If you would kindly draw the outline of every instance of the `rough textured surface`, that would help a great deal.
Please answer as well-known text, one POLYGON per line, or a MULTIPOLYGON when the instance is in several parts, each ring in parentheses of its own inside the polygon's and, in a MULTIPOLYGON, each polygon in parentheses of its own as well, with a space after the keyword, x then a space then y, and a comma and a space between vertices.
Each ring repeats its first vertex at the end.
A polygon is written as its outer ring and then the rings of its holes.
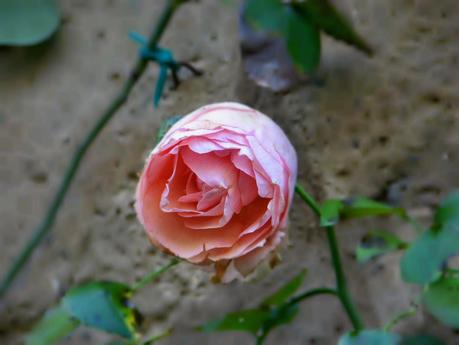
MULTIPOLYGON (((151 96, 157 70, 153 65, 135 89, 127 104, 102 134, 86 158, 51 234, 33 258, 7 298, 0 301, 0 344, 20 344, 22 335, 69 286, 90 279, 114 279, 132 282, 168 259, 151 248, 133 212, 133 190, 145 156, 152 146, 160 121, 168 116, 186 113, 206 103, 225 100, 238 100, 269 114, 287 131, 300 155, 300 179, 317 197, 361 195, 385 198, 406 207, 423 222, 428 221, 433 208, 447 191, 457 186, 459 179, 458 95, 459 91, 459 47, 456 43, 459 32, 459 3, 455 0, 433 2, 429 0, 343 1, 338 4, 352 19, 356 27, 375 46, 375 56, 370 59, 328 38, 324 42, 322 63, 318 76, 322 83, 305 85, 286 95, 276 95, 256 87, 243 75, 239 59, 236 10, 213 0, 204 0, 183 7, 174 19, 162 42, 164 46, 172 48, 179 59, 192 61, 206 72, 202 78, 188 77, 176 92, 167 92, 158 111, 151 108, 151 96)), ((1 194, 0 272, 4 272, 42 215, 78 142, 118 90, 136 56, 136 45, 126 38, 131 29, 147 34, 162 6, 162 1, 97 1, 61 0, 65 19, 59 34, 49 43, 36 48, 0 50, 0 187, 1 194)), ((269 275, 252 283, 215 286, 208 282, 209 275, 197 268, 184 264, 161 277, 158 283, 140 293, 135 300, 145 316, 144 331, 152 335, 173 324, 176 333, 161 344, 251 344, 252 340, 244 334, 232 333, 203 336, 192 329, 200 323, 229 311, 251 306, 305 266, 309 268, 308 287, 334 283, 325 237, 309 211, 297 199, 291 215, 290 245, 284 253, 284 261, 269 275)), ((392 229, 408 239, 414 233, 395 219, 357 221, 340 226, 339 234, 352 292, 370 327, 382 326, 395 313, 407 308, 418 292, 400 281, 396 255, 389 255, 363 266, 356 263, 351 254, 363 234, 376 227, 392 229)), ((275 330, 266 344, 334 344, 338 336, 350 327, 338 303, 329 297, 319 297, 303 304, 300 315, 291 325, 275 330)), ((424 312, 395 328, 404 333, 420 331, 438 334, 452 344, 459 343, 453 332, 441 326, 424 312)), ((67 340, 66 344, 99 344, 108 339, 106 335, 82 329, 67 340)))

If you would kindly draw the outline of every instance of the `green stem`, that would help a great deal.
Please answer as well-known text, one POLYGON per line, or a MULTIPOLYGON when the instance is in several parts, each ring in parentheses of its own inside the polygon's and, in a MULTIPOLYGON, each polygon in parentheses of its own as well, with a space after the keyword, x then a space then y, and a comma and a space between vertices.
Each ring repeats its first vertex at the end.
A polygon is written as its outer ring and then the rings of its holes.
MULTIPOLYGON (((77 172, 83 158, 94 141, 102 130, 112 118, 122 105, 126 102, 131 91, 146 69, 148 61, 139 57, 128 78, 117 96, 98 120, 77 148, 69 165, 66 171, 59 187, 41 223, 37 227, 29 240, 16 258, 3 278, 0 287, 0 297, 6 293, 17 275, 29 259, 35 249, 42 241, 45 236, 50 230, 72 182, 77 172)), ((175 11, 182 1, 168 0, 157 24, 152 34, 149 39, 149 47, 153 49, 159 41, 175 11)))
POLYGON ((293 305, 302 301, 308 298, 313 297, 317 295, 331 295, 338 296, 338 292, 336 289, 330 288, 316 288, 304 292, 292 298, 288 303, 289 305, 293 305))
POLYGON ((345 276, 343 270, 334 228, 333 226, 326 227, 328 241, 331 254, 332 258, 332 261, 335 272, 336 281, 338 296, 343 306, 346 311, 355 331, 357 332, 364 328, 363 324, 357 311, 353 303, 348 290, 345 276))
POLYGON ((398 314, 384 326, 383 330, 387 332, 389 332, 396 324, 405 319, 411 317, 415 315, 417 311, 417 306, 415 306, 398 314))
MULTIPOLYGON (((336 294, 347 314, 356 332, 357 332, 364 328, 363 322, 362 322, 357 310, 354 305, 350 296, 347 286, 347 284, 342 265, 334 227, 330 226, 326 228, 329 246, 336 279, 336 294)), ((321 217, 321 212, 320 207, 313 197, 306 192, 298 183, 295 188, 295 190, 302 199, 314 212, 317 216, 321 217)))
POLYGON ((180 262, 178 259, 174 258, 166 265, 156 270, 152 271, 131 287, 131 293, 135 293, 149 283, 154 280, 172 267, 176 265, 180 262))

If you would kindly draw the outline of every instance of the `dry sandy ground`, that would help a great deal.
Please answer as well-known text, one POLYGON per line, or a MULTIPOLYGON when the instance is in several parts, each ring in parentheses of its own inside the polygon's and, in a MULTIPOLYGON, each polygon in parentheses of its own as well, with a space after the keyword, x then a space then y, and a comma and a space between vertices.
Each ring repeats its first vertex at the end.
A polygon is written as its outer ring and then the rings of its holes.
MULTIPOLYGON (((446 192, 459 185, 459 116, 458 112, 459 78, 459 1, 399 0, 376 1, 344 0, 339 5, 352 19, 356 27, 375 47, 376 53, 371 60, 352 49, 325 38, 319 85, 305 85, 285 95, 276 95, 258 88, 245 78, 240 65, 237 31, 237 11, 214 0, 204 0, 183 7, 176 15, 162 42, 164 46, 172 48, 179 59, 192 61, 206 72, 200 79, 188 76, 177 92, 168 92, 158 110, 152 110, 151 95, 158 70, 153 65, 135 89, 129 101, 99 138, 87 157, 66 201, 51 235, 38 251, 5 300, 0 301, 0 344, 20 344, 22 335, 66 289, 76 283, 90 279, 113 279, 132 282, 168 259, 151 248, 133 212, 133 192, 145 155, 152 147, 159 122, 168 116, 186 113, 206 103, 227 100, 242 101, 269 114, 287 131, 300 156, 300 181, 318 197, 360 195, 385 198, 408 208, 411 213, 427 224, 433 208, 446 192)), ((1 193, 0 272, 4 272, 42 215, 78 142, 120 87, 136 55, 136 45, 126 37, 132 29, 147 35, 164 1, 133 0, 115 1, 61 0, 65 21, 59 33, 51 42, 34 49, 0 49, 0 189, 1 193)), ((306 286, 313 287, 334 282, 325 238, 309 211, 297 199, 291 215, 290 244, 283 254, 283 262, 269 275, 250 284, 235 283, 221 287, 209 283, 207 273, 185 263, 164 275, 158 282, 140 293, 136 301, 145 317, 144 330, 151 335, 173 325, 176 333, 160 344, 251 344, 252 340, 245 334, 232 333, 209 335, 198 334, 192 329, 203 322, 224 313, 253 305, 304 267, 309 269, 306 286)), ((357 221, 340 226, 338 233, 352 292, 370 327, 382 326, 393 314, 406 309, 418 292, 400 281, 397 255, 388 255, 366 265, 357 264, 351 255, 361 236, 370 229, 387 228, 409 239, 413 232, 395 219, 357 221)), ((291 325, 275 330, 266 344, 335 344, 338 336, 350 327, 338 303, 328 297, 319 297, 302 305, 300 314, 291 325)), ((395 329, 407 333, 422 331, 442 335, 451 344, 459 344, 458 337, 423 312, 395 329)), ((64 343, 69 344, 101 344, 108 337, 82 328, 64 343)))

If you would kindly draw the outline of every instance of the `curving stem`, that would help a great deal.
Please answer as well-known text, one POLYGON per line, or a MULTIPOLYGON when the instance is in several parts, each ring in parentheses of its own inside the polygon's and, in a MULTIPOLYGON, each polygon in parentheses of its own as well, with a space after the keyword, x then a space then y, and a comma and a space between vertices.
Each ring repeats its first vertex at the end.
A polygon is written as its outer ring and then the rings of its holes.
MULTIPOLYGON (((355 332, 357 332, 363 329, 364 325, 354 304, 348 290, 346 280, 343 269, 335 232, 333 225, 328 227, 326 227, 327 237, 336 279, 336 293, 352 324, 355 332)), ((309 195, 298 183, 295 188, 296 192, 301 198, 313 211, 319 218, 321 214, 320 206, 311 195, 309 195)))
MULTIPOLYGON (((15 278, 27 262, 35 249, 41 243, 45 236, 50 230, 72 182, 77 172, 83 158, 94 141, 102 130, 110 121, 122 105, 126 102, 131 91, 145 71, 148 63, 146 59, 139 57, 128 78, 124 84, 118 95, 101 115, 97 121, 77 148, 69 164, 59 187, 42 221, 33 232, 31 237, 13 262, 10 268, 1 281, 0 290, 0 298, 5 294, 13 282, 15 278)), ((152 49, 156 47, 175 11, 185 0, 167 0, 166 4, 152 33, 148 41, 148 46, 152 49)))

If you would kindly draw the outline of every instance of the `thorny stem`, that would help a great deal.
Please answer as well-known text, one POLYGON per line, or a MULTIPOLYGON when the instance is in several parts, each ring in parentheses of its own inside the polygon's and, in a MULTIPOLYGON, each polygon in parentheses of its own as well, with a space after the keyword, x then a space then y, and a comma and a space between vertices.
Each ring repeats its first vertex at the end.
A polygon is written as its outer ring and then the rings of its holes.
MULTIPOLYGON (((95 124, 77 148, 69 164, 59 187, 42 221, 34 231, 31 237, 12 264, 9 270, 4 276, 0 286, 0 297, 2 297, 7 291, 36 248, 42 241, 51 228, 72 182, 77 172, 83 158, 94 141, 102 130, 108 123, 119 109, 127 100, 130 93, 137 82, 145 71, 148 63, 146 59, 139 57, 134 66, 129 77, 124 84, 118 95, 101 115, 95 124)), ((155 28, 149 39, 148 44, 149 48, 155 48, 163 34, 175 11, 184 0, 167 0, 166 4, 155 28)))
MULTIPOLYGON (((347 314, 356 332, 357 332, 364 328, 363 322, 362 322, 358 312, 354 305, 349 293, 346 280, 342 266, 336 235, 333 226, 326 227, 328 241, 336 279, 336 294, 347 314)), ((319 204, 297 183, 295 190, 302 199, 314 212, 314 213, 320 217, 321 213, 319 204)))
POLYGON ((134 293, 136 292, 155 279, 168 270, 172 267, 176 265, 181 261, 177 260, 179 259, 173 258, 168 264, 160 268, 149 273, 145 276, 139 281, 134 284, 131 288, 131 292, 134 293))

